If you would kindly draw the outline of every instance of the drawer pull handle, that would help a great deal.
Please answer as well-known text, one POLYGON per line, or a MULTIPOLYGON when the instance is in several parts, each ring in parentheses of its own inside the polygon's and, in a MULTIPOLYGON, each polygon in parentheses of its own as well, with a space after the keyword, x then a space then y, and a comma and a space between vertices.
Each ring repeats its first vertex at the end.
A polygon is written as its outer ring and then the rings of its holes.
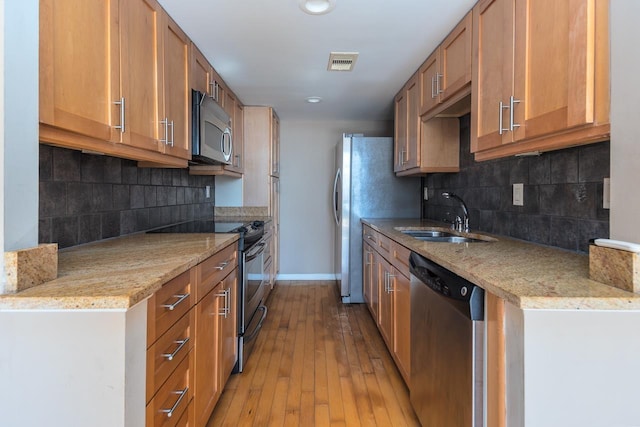
POLYGON ((189 341, 189 340, 188 336, 186 338, 182 340, 174 341, 175 344, 178 344, 178 347, 171 353, 167 353, 161 355, 167 359, 167 360, 172 361, 174 358, 180 351, 189 341))
POLYGON ((188 391, 188 387, 186 387, 182 390, 172 392, 172 394, 176 394, 179 395, 178 399, 170 409, 161 409, 159 412, 167 414, 167 418, 170 418, 181 402, 187 393, 188 391))
POLYGON ((223 262, 214 268, 221 271, 222 270, 230 263, 230 261, 227 261, 223 262))
POLYGON ((178 299, 175 303, 171 304, 163 304, 160 306, 169 310, 169 311, 173 311, 178 305, 190 296, 190 293, 186 293, 186 294, 179 295, 181 294, 175 295, 173 295, 174 298, 178 298, 178 299))

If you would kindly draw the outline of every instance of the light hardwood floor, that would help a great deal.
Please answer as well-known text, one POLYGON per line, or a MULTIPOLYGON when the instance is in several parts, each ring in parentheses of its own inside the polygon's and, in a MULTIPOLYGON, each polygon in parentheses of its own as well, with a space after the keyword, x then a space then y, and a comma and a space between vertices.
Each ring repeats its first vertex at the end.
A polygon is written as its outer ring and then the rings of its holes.
POLYGON ((420 426, 410 404, 408 391, 365 305, 361 304, 344 305, 339 300, 335 282, 280 282, 269 297, 267 318, 243 373, 232 375, 206 427, 224 426, 420 426))

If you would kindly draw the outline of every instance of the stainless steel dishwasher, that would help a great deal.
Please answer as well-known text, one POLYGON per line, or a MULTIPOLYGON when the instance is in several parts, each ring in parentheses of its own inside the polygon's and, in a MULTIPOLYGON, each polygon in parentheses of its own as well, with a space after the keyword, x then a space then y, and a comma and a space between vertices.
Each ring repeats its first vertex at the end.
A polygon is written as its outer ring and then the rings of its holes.
POLYGON ((483 356, 484 302, 484 290, 437 264, 413 252, 410 257, 411 289, 411 375, 410 401, 422 425, 426 427, 438 426, 457 427, 483 427, 483 356))

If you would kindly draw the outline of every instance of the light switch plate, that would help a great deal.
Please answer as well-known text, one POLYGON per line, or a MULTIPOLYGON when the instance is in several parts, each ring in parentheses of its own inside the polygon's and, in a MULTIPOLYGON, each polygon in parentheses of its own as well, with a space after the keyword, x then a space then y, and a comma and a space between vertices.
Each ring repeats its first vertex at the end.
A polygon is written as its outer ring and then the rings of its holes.
POLYGON ((211 197, 210 190, 210 186, 208 185, 206 186, 205 187, 205 198, 207 198, 207 199, 211 197))
POLYGON ((518 184, 513 184, 513 205, 518 206, 523 206, 524 204, 523 192, 524 192, 523 184, 521 183, 516 183, 518 184))
POLYGON ((428 187, 424 187, 423 190, 423 198, 425 201, 429 199, 428 194, 428 187))
POLYGON ((603 183, 603 209, 610 209, 610 178, 604 178, 603 183))

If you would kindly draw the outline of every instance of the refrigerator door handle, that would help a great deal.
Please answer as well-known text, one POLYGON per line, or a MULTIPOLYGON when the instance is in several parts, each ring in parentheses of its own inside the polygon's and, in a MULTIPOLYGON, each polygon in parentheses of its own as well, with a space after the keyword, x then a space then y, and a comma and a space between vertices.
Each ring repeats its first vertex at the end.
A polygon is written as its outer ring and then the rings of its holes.
POLYGON ((334 219, 336 223, 336 225, 340 225, 340 221, 338 213, 339 208, 338 203, 339 205, 338 194, 338 185, 340 181, 341 175, 341 171, 342 170, 338 169, 335 176, 334 180, 333 199, 333 207, 334 219))

